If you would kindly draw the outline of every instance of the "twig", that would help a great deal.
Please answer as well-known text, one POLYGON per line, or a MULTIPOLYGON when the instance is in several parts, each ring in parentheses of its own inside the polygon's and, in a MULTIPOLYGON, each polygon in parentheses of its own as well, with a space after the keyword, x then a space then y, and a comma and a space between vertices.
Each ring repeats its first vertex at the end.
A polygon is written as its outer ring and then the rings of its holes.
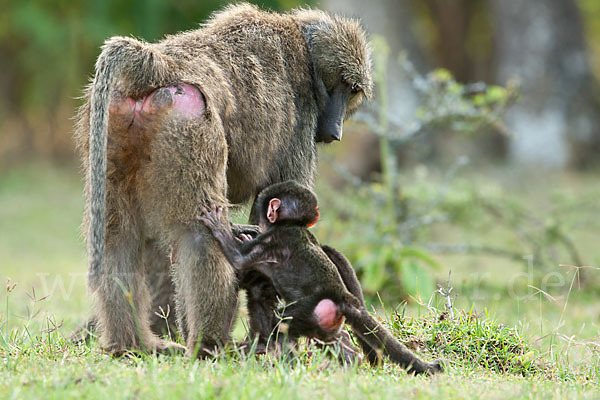
POLYGON ((435 223, 440 223, 447 222, 451 219, 448 215, 444 215, 436 216, 426 214, 408 220, 400 224, 396 231, 401 232, 406 232, 417 228, 426 226, 431 225, 435 223))
POLYGON ((441 201, 445 199, 450 185, 456 175, 461 168, 469 164, 470 160, 467 156, 460 156, 452 166, 446 173, 442 184, 438 192, 436 197, 432 200, 428 206, 428 210, 424 213, 427 213, 434 209, 441 201))
POLYGON ((437 292, 441 294, 440 295, 446 299, 445 308, 449 311, 450 319, 453 320, 454 318, 453 306, 451 298, 451 293, 453 289, 450 284, 450 281, 451 271, 449 271, 447 283, 447 288, 445 289, 440 285, 438 283, 438 288, 437 292))
POLYGON ((453 244, 431 243, 427 243, 422 246, 430 252, 439 254, 442 253, 465 254, 487 254, 500 257, 508 258, 513 260, 523 262, 523 254, 505 249, 486 246, 478 246, 466 244, 453 244))

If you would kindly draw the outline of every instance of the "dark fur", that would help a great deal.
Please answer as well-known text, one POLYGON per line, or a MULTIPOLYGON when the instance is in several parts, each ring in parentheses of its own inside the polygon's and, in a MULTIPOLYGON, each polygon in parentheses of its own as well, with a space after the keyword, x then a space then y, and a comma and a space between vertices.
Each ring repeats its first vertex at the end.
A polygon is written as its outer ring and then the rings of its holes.
POLYGON ((161 298, 174 298, 179 331, 185 340, 188 354, 193 354, 201 338, 201 351, 229 340, 237 305, 237 285, 234 271, 206 229, 194 219, 198 205, 241 203, 254 198, 265 186, 291 178, 311 186, 316 168, 316 142, 339 139, 341 122, 371 91, 369 49, 359 23, 312 10, 298 10, 288 14, 267 13, 245 3, 217 12, 201 29, 180 33, 153 44, 126 37, 114 37, 106 41, 96 64, 95 79, 86 92, 84 105, 80 108, 76 139, 86 173, 86 210, 84 223, 87 233, 89 265, 88 286, 93 295, 101 344, 108 352, 134 348, 162 350, 179 346, 159 339, 152 329, 155 291, 162 291, 161 298), (199 90, 206 105, 202 117, 185 120, 170 112, 165 87, 186 82, 199 90), (113 111, 126 101, 143 99, 156 90, 162 109, 137 126, 113 111), (172 284, 155 283, 145 261, 150 241, 162 274, 172 272, 172 284), (328 112, 342 117, 333 124, 328 112))
POLYGON ((440 362, 428 363, 421 360, 400 343, 367 312, 358 280, 346 258, 340 253, 328 247, 323 249, 305 225, 316 218, 316 198, 310 190, 294 182, 290 181, 270 186, 262 192, 257 203, 262 231, 255 239, 243 243, 234 238, 227 222, 223 220, 221 210, 205 211, 201 220, 211 231, 220 244, 227 258, 242 276, 248 273, 259 273, 271 282, 275 291, 286 303, 281 312, 287 325, 287 337, 294 342, 301 335, 327 342, 340 336, 341 325, 334 328, 324 327, 316 312, 317 305, 324 300, 331 300, 335 305, 336 314, 343 315, 355 334, 369 361, 374 364, 380 362, 379 355, 383 353, 410 372, 432 374, 442 370, 440 362), (272 223, 265 218, 267 207, 272 198, 280 200, 281 206, 278 219, 272 223))

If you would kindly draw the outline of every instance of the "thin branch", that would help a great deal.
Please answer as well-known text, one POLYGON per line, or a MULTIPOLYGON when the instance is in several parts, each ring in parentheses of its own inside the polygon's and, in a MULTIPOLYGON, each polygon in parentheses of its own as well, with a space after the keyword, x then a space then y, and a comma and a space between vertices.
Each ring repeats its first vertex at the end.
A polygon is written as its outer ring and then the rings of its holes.
POLYGON ((507 249, 491 247, 492 246, 480 246, 465 244, 453 244, 431 243, 421 245, 427 250, 432 253, 441 254, 483 254, 506 258, 516 261, 523 262, 525 256, 521 253, 512 251, 507 249))
POLYGON ((451 298, 451 293, 453 289, 450 284, 451 271, 449 271, 447 283, 447 288, 444 289, 441 285, 438 284, 438 288, 437 292, 441 294, 440 295, 446 299, 445 307, 449 310, 450 319, 454 320, 454 315, 453 306, 451 298))

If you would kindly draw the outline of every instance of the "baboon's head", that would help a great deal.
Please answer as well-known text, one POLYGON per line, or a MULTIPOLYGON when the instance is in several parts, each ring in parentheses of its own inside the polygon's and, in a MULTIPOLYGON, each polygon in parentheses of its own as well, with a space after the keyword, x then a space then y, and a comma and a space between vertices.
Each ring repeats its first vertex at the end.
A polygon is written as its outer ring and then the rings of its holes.
POLYGON ((259 217, 259 226, 263 230, 272 225, 277 224, 287 224, 310 227, 316 223, 319 217, 318 202, 315 194, 309 188, 291 180, 269 186, 260 193, 255 203, 256 213, 259 217))
POLYGON ((321 113, 316 135, 317 141, 329 142, 341 139, 342 131, 342 122, 358 108, 364 98, 370 98, 372 94, 371 57, 370 47, 364 30, 357 20, 336 16, 332 16, 322 11, 301 9, 294 12, 293 16, 301 25, 307 42, 313 66, 313 70, 321 113))

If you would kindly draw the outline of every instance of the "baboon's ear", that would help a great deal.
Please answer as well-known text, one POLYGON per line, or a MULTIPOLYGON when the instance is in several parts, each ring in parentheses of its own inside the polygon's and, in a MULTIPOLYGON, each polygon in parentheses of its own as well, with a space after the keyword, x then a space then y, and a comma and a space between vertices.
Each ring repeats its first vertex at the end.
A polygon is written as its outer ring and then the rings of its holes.
POLYGON ((269 202, 267 213, 267 219, 268 219, 270 223, 274 223, 277 221, 278 217, 278 211, 280 207, 281 203, 280 199, 276 198, 272 198, 269 202))

